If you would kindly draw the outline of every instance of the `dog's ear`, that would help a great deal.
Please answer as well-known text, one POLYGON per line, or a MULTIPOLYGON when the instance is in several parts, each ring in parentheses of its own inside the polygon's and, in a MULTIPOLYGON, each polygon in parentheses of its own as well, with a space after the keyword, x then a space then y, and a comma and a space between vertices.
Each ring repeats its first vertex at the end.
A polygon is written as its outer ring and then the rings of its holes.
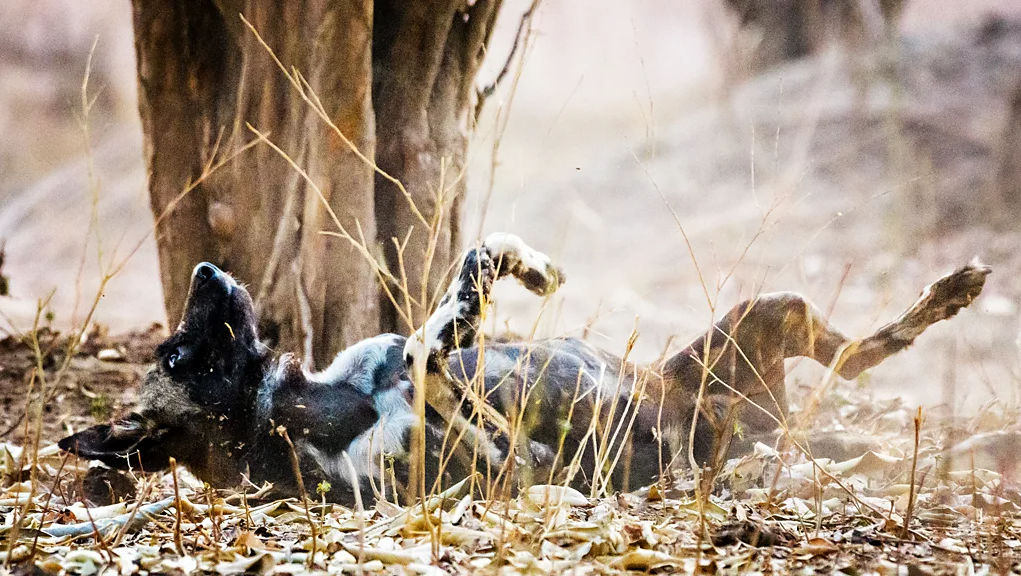
POLYGON ((124 470, 131 468, 153 471, 164 469, 168 466, 168 455, 161 439, 166 430, 155 430, 143 419, 136 417, 129 417, 109 424, 97 425, 62 439, 58 443, 59 448, 81 458, 100 461, 113 468, 124 470))

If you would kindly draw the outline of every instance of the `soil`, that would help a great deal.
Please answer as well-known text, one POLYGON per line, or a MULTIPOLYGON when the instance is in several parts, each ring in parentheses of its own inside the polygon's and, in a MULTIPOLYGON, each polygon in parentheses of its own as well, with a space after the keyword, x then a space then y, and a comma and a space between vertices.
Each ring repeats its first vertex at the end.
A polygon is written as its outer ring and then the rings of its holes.
POLYGON ((68 338, 45 327, 36 332, 41 355, 35 353, 34 341, 25 338, 9 337, 0 340, 0 441, 23 446, 39 432, 42 446, 53 443, 69 433, 107 420, 134 405, 138 388, 151 361, 154 348, 167 335, 164 327, 154 324, 145 330, 129 332, 111 338, 102 328, 92 330, 78 347, 77 353, 67 362, 68 338), (31 406, 36 410, 41 387, 46 399, 41 429, 36 429, 38 418, 24 418, 31 388, 31 406), (40 363, 44 379, 35 377, 40 363))

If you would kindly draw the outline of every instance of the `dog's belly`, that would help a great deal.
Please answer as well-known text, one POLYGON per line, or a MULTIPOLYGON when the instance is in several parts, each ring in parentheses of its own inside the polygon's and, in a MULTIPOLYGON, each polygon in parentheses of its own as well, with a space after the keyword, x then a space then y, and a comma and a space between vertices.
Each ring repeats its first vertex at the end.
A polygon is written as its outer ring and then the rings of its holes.
MULTIPOLYGON (((517 432, 530 441, 515 448, 515 464, 533 467, 533 481, 546 482, 551 471, 557 481, 566 467, 572 469, 575 486, 588 484, 596 468, 613 471, 614 488, 636 487, 654 480, 661 463, 669 461, 669 446, 662 449, 652 432, 659 407, 645 395, 646 376, 618 358, 575 339, 552 339, 527 343, 495 344, 485 347, 484 378, 479 382, 479 350, 475 347, 458 350, 449 356, 449 375, 478 389, 481 383, 486 400, 520 426, 517 432)), ((391 466, 398 482, 406 486, 411 438, 418 423, 405 371, 384 350, 369 355, 379 361, 365 364, 346 357, 343 363, 375 373, 372 401, 379 417, 343 448, 314 442, 305 443, 304 453, 329 480, 354 486, 356 480, 363 493, 367 483, 391 482, 391 466)), ((472 446, 461 446, 461 455, 453 454, 456 434, 447 435, 448 425, 435 413, 427 409, 426 462, 427 485, 433 484, 441 462, 449 480, 455 481, 472 469, 463 456, 474 453, 472 446)), ((505 459, 511 449, 506 439, 498 437, 493 440, 505 459)), ((339 375, 350 372, 335 365, 325 372, 339 375)), ((475 423, 470 404, 465 405, 465 416, 475 423)), ((312 377, 322 385, 342 385, 324 382, 321 377, 312 377)), ((400 345, 388 341, 384 347, 400 345)))
MULTIPOLYGON (((659 473, 660 461, 669 461, 669 446, 663 445, 664 458, 659 457, 660 444, 652 432, 658 417, 658 403, 651 400, 646 389, 649 385, 648 374, 580 340, 566 338, 541 340, 530 343, 501 343, 486 345, 483 359, 485 399, 507 416, 521 413, 519 433, 530 439, 534 459, 540 469, 555 468, 557 473, 574 464, 575 485, 584 485, 591 479, 594 469, 613 470, 614 487, 645 485, 659 473)), ((473 347, 454 352, 448 359, 452 376, 477 387, 480 370, 479 348, 473 347)))

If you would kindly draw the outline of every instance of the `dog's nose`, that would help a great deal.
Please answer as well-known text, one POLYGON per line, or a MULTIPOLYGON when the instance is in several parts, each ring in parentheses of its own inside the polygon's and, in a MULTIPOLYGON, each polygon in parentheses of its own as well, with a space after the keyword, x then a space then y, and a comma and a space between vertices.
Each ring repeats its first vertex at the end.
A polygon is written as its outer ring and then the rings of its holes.
POLYGON ((207 262, 204 262, 197 265, 193 274, 196 279, 204 282, 212 279, 220 272, 217 267, 207 262))

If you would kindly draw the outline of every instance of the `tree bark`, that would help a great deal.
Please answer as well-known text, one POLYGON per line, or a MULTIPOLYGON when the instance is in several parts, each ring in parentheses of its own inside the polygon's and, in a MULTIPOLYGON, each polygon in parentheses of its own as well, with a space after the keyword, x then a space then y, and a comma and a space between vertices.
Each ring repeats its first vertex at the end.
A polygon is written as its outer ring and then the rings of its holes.
POLYGON ((249 285, 259 311, 264 335, 284 350, 300 351, 321 366, 346 345, 384 330, 409 332, 381 295, 373 267, 345 240, 321 233, 337 229, 318 195, 275 150, 258 144, 204 177, 207 168, 240 150, 254 138, 245 123, 251 123, 306 171, 348 232, 361 231, 368 244, 382 243, 388 268, 400 278, 392 237, 407 242, 404 257, 416 321, 423 319, 427 301, 459 250, 458 217, 465 187, 464 172, 474 82, 501 0, 479 0, 470 6, 465 0, 192 0, 188 2, 132 0, 140 100, 152 211, 157 220, 157 243, 168 319, 175 322, 182 312, 194 264, 209 259, 249 285), (307 105, 243 21, 245 15, 286 68, 300 71, 339 130, 369 159, 404 184, 424 220, 438 229, 430 273, 425 275, 430 233, 398 189, 353 152, 307 105), (181 192, 201 179, 188 194, 181 192))
POLYGON ((1019 213, 1021 209, 1021 83, 1015 89, 1009 104, 1006 128, 1001 142, 999 166, 997 177, 997 189, 1001 204, 1009 209, 1004 212, 1008 218, 1019 213))

